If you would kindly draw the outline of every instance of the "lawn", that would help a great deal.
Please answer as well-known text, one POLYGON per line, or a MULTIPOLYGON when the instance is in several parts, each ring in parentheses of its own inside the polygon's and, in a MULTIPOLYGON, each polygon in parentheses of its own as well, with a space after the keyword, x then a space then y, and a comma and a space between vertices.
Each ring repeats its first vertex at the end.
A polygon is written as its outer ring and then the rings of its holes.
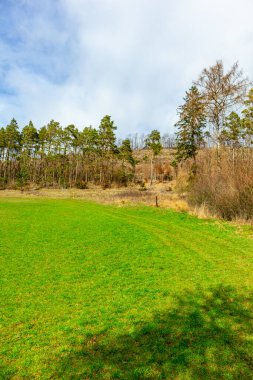
POLYGON ((80 200, 12 199, 0 199, 0 332, 0 379, 208 379, 253 379, 253 239, 249 237, 250 228, 241 230, 231 224, 214 221, 200 220, 187 214, 149 207, 119 207, 101 205, 80 200))

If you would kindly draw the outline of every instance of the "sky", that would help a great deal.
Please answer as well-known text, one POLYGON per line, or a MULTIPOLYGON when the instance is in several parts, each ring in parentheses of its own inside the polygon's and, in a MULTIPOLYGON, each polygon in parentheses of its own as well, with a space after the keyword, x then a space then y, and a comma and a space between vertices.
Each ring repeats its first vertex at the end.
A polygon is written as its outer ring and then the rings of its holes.
POLYGON ((118 129, 117 136, 122 137, 132 133, 147 133, 156 128, 162 133, 174 133, 174 125, 177 120, 177 107, 182 104, 185 93, 204 68, 213 65, 218 60, 222 60, 227 71, 236 60, 248 78, 253 80, 253 0, 74 0, 0 0, 0 126, 6 125, 14 117, 22 127, 32 120, 38 129, 53 119, 58 121, 64 126, 74 123, 79 129, 91 125, 97 128, 103 115, 110 114, 118 129))

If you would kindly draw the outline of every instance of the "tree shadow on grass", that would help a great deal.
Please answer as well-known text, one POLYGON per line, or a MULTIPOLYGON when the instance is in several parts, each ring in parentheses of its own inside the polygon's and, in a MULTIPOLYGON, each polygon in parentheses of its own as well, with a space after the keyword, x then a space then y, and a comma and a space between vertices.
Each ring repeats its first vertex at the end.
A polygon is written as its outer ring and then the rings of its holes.
POLYGON ((253 320, 252 297, 236 293, 235 289, 228 287, 221 286, 205 291, 189 292, 176 299, 175 306, 172 310, 154 315, 153 320, 138 326, 133 334, 111 337, 110 333, 86 338, 82 346, 74 350, 59 360, 60 366, 57 370, 56 378, 65 379, 203 379, 253 379, 253 320))
POLYGON ((0 361, 0 380, 9 380, 14 378, 15 372, 14 370, 13 370, 9 367, 3 364, 1 360, 0 361))

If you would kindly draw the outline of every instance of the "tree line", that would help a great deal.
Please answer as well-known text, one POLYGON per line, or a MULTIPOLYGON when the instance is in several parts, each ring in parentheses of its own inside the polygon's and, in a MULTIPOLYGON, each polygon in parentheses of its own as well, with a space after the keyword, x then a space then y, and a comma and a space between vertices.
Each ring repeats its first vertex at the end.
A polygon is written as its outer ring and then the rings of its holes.
POLYGON ((59 187, 75 187, 85 188, 90 181, 108 188, 114 182, 120 185, 126 185, 135 178, 135 167, 138 162, 133 154, 134 149, 150 149, 151 170, 152 172, 154 158, 162 148, 162 144, 172 144, 172 138, 168 135, 161 136, 157 130, 153 130, 149 135, 134 135, 122 140, 117 140, 115 132, 117 128, 109 115, 102 118, 99 128, 85 127, 81 132, 73 124, 63 128, 59 122, 53 120, 38 130, 31 121, 20 131, 16 120, 12 119, 8 126, 0 128, 0 187, 23 187, 28 184, 35 184, 46 187, 52 186, 59 187))
POLYGON ((86 127, 80 131, 74 124, 63 128, 58 121, 51 120, 47 125, 37 129, 31 121, 20 131, 15 118, 5 127, 0 128, 0 188, 23 188, 32 184, 42 187, 73 187, 86 188, 91 182, 106 188, 114 183, 120 186, 125 186, 129 183, 138 181, 136 174, 140 167, 140 156, 135 152, 139 150, 145 150, 145 155, 141 158, 146 171, 148 158, 150 164, 148 176, 141 176, 152 184, 156 176, 157 158, 163 149, 170 149, 172 159, 167 158, 167 174, 169 165, 171 173, 158 178, 177 179, 186 174, 185 184, 181 190, 187 194, 190 201, 196 205, 205 204, 216 213, 228 219, 236 217, 251 218, 253 213, 253 90, 251 82, 244 75, 236 62, 228 71, 224 71, 223 61, 217 61, 214 65, 204 69, 186 93, 182 105, 178 107, 178 120, 175 126, 177 130, 175 135, 166 134, 162 136, 158 130, 153 130, 149 134, 129 135, 126 139, 120 140, 116 137, 116 127, 110 116, 104 116, 98 128, 86 127))

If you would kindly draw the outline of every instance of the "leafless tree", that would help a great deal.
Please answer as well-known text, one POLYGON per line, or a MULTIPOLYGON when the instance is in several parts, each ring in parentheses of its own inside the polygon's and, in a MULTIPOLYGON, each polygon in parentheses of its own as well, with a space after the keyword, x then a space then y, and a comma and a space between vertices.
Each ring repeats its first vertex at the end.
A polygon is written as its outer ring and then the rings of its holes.
POLYGON ((228 114, 230 112, 243 103, 248 87, 250 83, 247 77, 244 77, 242 70, 240 70, 237 62, 232 66, 228 72, 224 72, 223 62, 220 60, 213 66, 204 69, 198 79, 194 84, 197 86, 204 97, 206 117, 210 125, 213 139, 218 151, 219 151, 221 133, 223 129, 225 118, 228 114))

